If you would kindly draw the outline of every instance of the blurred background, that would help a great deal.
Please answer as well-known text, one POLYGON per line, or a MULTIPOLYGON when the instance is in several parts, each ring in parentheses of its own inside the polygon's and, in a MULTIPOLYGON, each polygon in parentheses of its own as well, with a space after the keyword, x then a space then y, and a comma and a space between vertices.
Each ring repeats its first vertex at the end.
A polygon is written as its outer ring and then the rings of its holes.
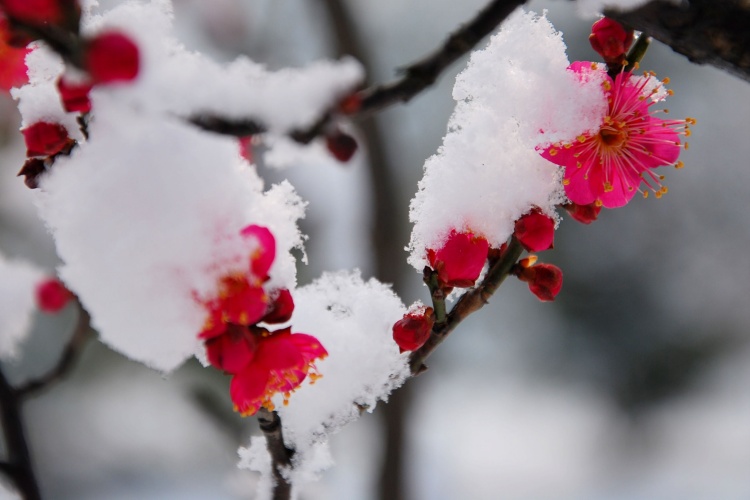
MULTIPOLYGON (((565 270, 564 288, 555 303, 540 303, 520 281, 509 280, 487 307, 463 324, 430 360, 430 371, 411 382, 389 402, 332 438, 334 467, 300 495, 301 500, 332 499, 728 499, 750 499, 750 221, 748 217, 750 84, 711 68, 697 67, 655 41, 641 65, 671 79, 675 95, 667 103, 673 116, 698 118, 683 170, 666 172, 670 193, 660 200, 637 198, 622 210, 606 211, 589 227, 565 218, 556 236, 555 250, 543 256, 565 270)), ((32 453, 45 499, 253 499, 255 473, 237 470, 237 446, 247 446, 256 424, 231 412, 227 378, 192 361, 166 378, 91 340, 71 376, 24 406, 32 453)), ((409 199, 414 195, 424 161, 440 146, 453 105, 451 91, 455 74, 463 68, 465 59, 409 104, 391 108, 373 120, 354 124, 362 149, 346 166, 326 156, 282 171, 259 165, 269 182, 288 176, 309 204, 305 227, 310 265, 300 267, 300 284, 308 283, 324 271, 362 267, 364 274, 394 283, 405 303, 429 297, 418 273, 405 265, 409 199)), ((368 69, 369 84, 392 80, 396 69, 427 54, 486 3, 481 0, 383 0, 375 3, 362 0, 175 0, 177 34, 187 46, 226 62, 243 53, 273 68, 302 65, 316 59, 354 53, 368 69)), ((0 96, 0 251, 53 269, 57 262, 52 242, 36 216, 29 190, 15 176, 25 157, 14 103, 5 95, 0 96)), ((57 359, 75 320, 72 310, 58 318, 38 317, 21 361, 4 367, 16 382, 45 372, 57 359)), ((573 2, 532 0, 526 8, 546 14, 565 37, 570 61, 596 58, 587 41, 591 20, 579 19, 573 2)), ((119 2, 100 1, 104 9, 119 2)))

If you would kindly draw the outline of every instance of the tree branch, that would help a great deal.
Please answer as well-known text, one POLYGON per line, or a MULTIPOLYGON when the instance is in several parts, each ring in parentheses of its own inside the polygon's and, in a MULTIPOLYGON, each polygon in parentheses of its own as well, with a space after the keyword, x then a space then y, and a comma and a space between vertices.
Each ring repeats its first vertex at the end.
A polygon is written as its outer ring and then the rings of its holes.
POLYGON ((261 408, 257 414, 259 425, 267 441, 267 447, 272 459, 272 471, 275 482, 273 490, 273 500, 291 500, 292 485, 285 476, 284 471, 290 471, 292 467, 291 460, 294 454, 294 450, 287 448, 283 439, 281 420, 276 412, 261 408))
POLYGON ((1 470, 11 479, 25 500, 40 500, 41 496, 32 465, 24 428, 20 412, 21 397, 11 385, 5 376, 4 372, 0 368, 0 418, 8 457, 1 470))
POLYGON ((410 356, 410 367, 412 375, 417 375, 426 370, 424 362, 452 331, 467 317, 483 307, 508 275, 512 267, 518 260, 523 251, 522 245, 513 236, 508 246, 496 261, 490 260, 490 267, 483 281, 476 287, 464 293, 448 314, 445 323, 436 323, 427 342, 410 356))
POLYGON ((605 10, 606 15, 647 34, 671 47, 675 51, 686 56, 691 62, 699 64, 709 64, 750 82, 750 9, 750 2, 743 0, 695 0, 679 2, 657 0, 648 3, 639 8, 625 12, 613 9, 605 10))
MULTIPOLYGON (((361 104, 358 110, 349 116, 353 117, 362 117, 379 111, 398 103, 405 103, 434 83, 443 71, 447 69, 451 64, 474 48, 484 37, 490 33, 519 6, 524 4, 527 0, 493 0, 470 21, 450 35, 442 46, 426 57, 402 69, 403 77, 391 83, 374 86, 360 92, 361 104)), ((267 129, 260 121, 251 118, 243 120, 234 120, 214 115, 202 115, 189 118, 190 122, 205 130, 228 135, 241 136, 252 135, 252 130, 263 131, 267 129)), ((296 141, 306 144, 319 135, 333 116, 334 110, 329 110, 312 126, 305 130, 288 131, 288 135, 296 141)))
POLYGON ((78 311, 78 318, 74 333, 65 348, 56 366, 51 370, 38 378, 26 382, 14 390, 19 398, 25 398, 33 395, 65 377, 73 367, 76 360, 92 331, 90 324, 90 316, 78 300, 75 301, 78 311))

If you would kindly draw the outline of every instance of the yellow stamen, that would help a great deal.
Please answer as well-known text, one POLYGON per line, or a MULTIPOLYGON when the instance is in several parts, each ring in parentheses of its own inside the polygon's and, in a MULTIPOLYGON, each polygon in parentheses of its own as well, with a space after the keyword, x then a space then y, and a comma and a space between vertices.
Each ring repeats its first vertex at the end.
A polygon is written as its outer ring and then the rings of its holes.
POLYGON ((594 201, 595 206, 599 207, 603 206, 603 204, 602 200, 598 199, 594 201))
POLYGON ((675 163, 675 168, 678 169, 680 169, 684 167, 685 166, 683 161, 677 161, 676 165, 675 163))

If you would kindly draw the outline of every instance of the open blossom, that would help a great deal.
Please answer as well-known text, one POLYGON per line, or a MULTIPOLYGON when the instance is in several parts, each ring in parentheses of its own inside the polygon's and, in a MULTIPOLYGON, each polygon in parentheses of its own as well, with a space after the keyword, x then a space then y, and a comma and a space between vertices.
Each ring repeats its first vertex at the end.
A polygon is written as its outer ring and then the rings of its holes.
POLYGON ((230 394, 237 411, 245 415, 252 415, 262 407, 273 409, 271 398, 278 393, 288 394, 295 389, 308 377, 313 381, 317 378, 314 362, 327 356, 327 352, 317 339, 309 335, 291 332, 291 327, 275 331, 257 326, 258 323, 274 324, 289 322, 294 309, 294 301, 288 289, 281 289, 267 292, 263 287, 275 258, 276 250, 275 238, 267 228, 251 224, 241 231, 242 236, 255 239, 257 245, 249 257, 246 268, 221 277, 218 283, 216 296, 202 302, 207 311, 207 318, 198 337, 204 341, 208 360, 215 367, 231 375, 230 394))
POLYGON ((613 81, 607 74, 605 67, 589 62, 575 62, 568 67, 583 80, 595 76, 602 77, 605 96, 608 103, 608 112, 598 130, 583 134, 569 141, 556 143, 541 151, 542 156, 549 161, 565 167, 564 186, 566 194, 572 202, 581 205, 594 204, 608 208, 622 207, 629 202, 637 192, 643 192, 645 197, 652 190, 658 198, 668 190, 661 183, 661 177, 651 171, 656 167, 672 165, 678 168, 683 165, 678 159, 682 147, 687 148, 687 143, 682 144, 679 135, 690 135, 689 124, 694 124, 695 120, 688 118, 684 120, 665 120, 655 117, 656 111, 650 108, 656 101, 651 97, 658 93, 658 86, 654 85, 652 73, 642 77, 635 77, 629 72, 620 72, 613 81), (640 187, 642 183, 647 187, 644 193, 640 187))
POLYGON ((431 268, 437 271, 439 280, 442 286, 451 287, 469 287, 473 285, 480 275, 488 256, 489 248, 489 242, 483 237, 475 234, 470 231, 462 232, 452 230, 442 247, 436 250, 428 249, 428 260, 431 268))
POLYGON ((230 386, 230 394, 236 410, 244 416, 255 414, 261 407, 274 408, 271 398, 278 392, 287 395, 296 389, 307 377, 313 382, 319 377, 314 364, 316 360, 323 359, 327 356, 327 351, 315 337, 300 333, 291 333, 291 327, 272 332, 257 327, 249 328, 250 334, 257 337, 256 345, 250 358, 245 366, 234 374, 230 386))

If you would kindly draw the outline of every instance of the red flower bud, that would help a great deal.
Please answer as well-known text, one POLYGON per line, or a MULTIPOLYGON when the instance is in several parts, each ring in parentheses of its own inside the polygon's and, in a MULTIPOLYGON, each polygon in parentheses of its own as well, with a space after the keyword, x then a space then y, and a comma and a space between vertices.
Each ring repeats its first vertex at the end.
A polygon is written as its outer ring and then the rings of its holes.
POLYGON ((284 323, 290 320, 294 309, 294 302, 291 294, 288 289, 283 289, 271 294, 271 303, 269 311, 262 319, 261 321, 267 323, 284 323))
POLYGON ((89 83, 76 84, 67 82, 62 76, 57 82, 57 86, 65 111, 70 112, 88 113, 91 109, 91 103, 89 97, 89 93, 93 85, 89 83))
POLYGON ((328 149, 337 160, 341 162, 348 162, 356 152, 358 145, 356 141, 352 136, 340 131, 336 131, 334 134, 326 136, 326 146, 328 149))
POLYGON ((602 207, 595 204, 582 205, 571 203, 563 206, 566 210, 575 220, 584 224, 589 224, 598 219, 598 216, 601 211, 602 207))
POLYGON ((553 219, 542 213, 539 209, 535 209, 531 212, 524 215, 516 221, 514 235, 525 249, 530 252, 538 252, 553 248, 555 224, 553 219))
POLYGON ((63 13, 60 0, 0 0, 0 10, 3 10, 8 16, 19 20, 25 22, 33 24, 59 23, 62 19, 63 13))
POLYGON ((448 287, 471 287, 480 275, 488 256, 489 248, 488 240, 481 236, 477 236, 470 232, 459 233, 452 230, 447 240, 441 248, 437 250, 428 249, 428 260, 431 266, 438 274, 438 278, 442 285, 448 287))
POLYGON ((418 350, 428 339, 434 323, 434 312, 432 308, 423 306, 405 314, 402 319, 396 322, 393 327, 393 337, 400 349, 401 352, 418 350))
POLYGON ((593 23, 592 32, 589 38, 592 48, 603 57, 604 61, 608 64, 622 64, 626 54, 634 40, 634 35, 633 30, 627 30, 618 22, 606 17, 605 17, 593 23))
POLYGON ((62 125, 55 123, 43 122, 39 122, 20 131, 24 136, 27 148, 27 156, 31 157, 40 156, 49 156, 59 153, 70 141, 66 130, 62 125))
POLYGON ((72 298, 74 296, 58 279, 50 278, 38 284, 35 291, 37 305, 40 310, 49 313, 55 313, 63 309, 72 298))
POLYGON ((84 58, 84 66, 91 76, 94 83, 108 83, 122 81, 131 81, 137 77, 139 70, 139 51, 137 46, 125 35, 115 32, 106 32, 99 35, 89 41, 84 58))
POLYGON ((537 259, 536 256, 531 256, 520 261, 518 265, 514 268, 514 272, 520 280, 528 283, 530 291, 542 301, 553 301, 562 288, 562 270, 556 266, 544 263, 534 265, 537 259))

